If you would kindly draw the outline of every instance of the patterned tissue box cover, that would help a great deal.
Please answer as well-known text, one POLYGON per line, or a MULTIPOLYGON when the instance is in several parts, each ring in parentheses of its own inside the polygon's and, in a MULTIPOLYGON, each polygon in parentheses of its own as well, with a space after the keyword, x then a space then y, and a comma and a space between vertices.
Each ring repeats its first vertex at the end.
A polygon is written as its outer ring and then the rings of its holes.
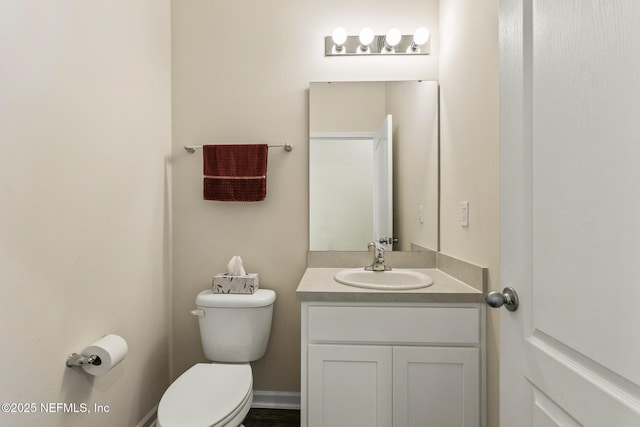
POLYGON ((224 273, 226 274, 216 274, 213 278, 213 282, 212 287, 213 293, 236 294, 253 294, 258 288, 259 281, 257 273, 250 273, 245 275, 235 276, 231 275, 224 273))

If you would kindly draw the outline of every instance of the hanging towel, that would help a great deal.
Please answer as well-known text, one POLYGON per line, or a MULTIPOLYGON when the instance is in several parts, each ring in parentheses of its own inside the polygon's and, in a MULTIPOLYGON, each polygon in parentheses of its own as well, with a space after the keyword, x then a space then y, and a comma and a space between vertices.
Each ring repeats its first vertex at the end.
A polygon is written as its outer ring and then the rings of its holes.
POLYGON ((203 193, 205 200, 229 201, 260 201, 266 198, 266 180, 268 144, 233 144, 231 145, 203 145, 203 193))

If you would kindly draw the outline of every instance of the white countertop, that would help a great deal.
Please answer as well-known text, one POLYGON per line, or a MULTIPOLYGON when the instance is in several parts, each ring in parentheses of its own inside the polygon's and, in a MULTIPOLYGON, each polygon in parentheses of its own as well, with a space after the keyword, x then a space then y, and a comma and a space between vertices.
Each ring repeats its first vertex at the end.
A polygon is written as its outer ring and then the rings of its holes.
POLYGON ((484 302, 484 296, 482 292, 448 275, 437 269, 410 269, 426 274, 432 278, 434 282, 430 287, 408 290, 379 290, 354 287, 342 284, 334 280, 334 275, 344 268, 307 268, 296 290, 296 296, 299 301, 365 302, 434 302, 447 303, 484 302))

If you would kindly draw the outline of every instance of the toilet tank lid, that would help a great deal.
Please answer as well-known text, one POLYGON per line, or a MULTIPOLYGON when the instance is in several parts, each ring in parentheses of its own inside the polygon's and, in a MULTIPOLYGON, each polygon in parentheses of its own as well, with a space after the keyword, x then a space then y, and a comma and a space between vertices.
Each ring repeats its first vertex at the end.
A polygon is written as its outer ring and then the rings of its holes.
POLYGON ((269 306, 273 304, 276 298, 276 294, 273 290, 263 289, 259 289, 252 294, 228 294, 214 293, 209 288, 199 293, 196 299, 196 305, 200 307, 215 307, 234 308, 241 307, 245 308, 269 306))

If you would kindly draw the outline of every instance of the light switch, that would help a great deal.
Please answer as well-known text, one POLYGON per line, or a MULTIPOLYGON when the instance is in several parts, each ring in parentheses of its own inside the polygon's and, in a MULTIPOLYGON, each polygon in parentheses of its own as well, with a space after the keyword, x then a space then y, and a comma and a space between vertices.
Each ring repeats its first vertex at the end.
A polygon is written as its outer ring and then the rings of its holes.
POLYGON ((469 203, 468 201, 464 201, 460 203, 460 225, 464 227, 468 227, 469 225, 469 203))

